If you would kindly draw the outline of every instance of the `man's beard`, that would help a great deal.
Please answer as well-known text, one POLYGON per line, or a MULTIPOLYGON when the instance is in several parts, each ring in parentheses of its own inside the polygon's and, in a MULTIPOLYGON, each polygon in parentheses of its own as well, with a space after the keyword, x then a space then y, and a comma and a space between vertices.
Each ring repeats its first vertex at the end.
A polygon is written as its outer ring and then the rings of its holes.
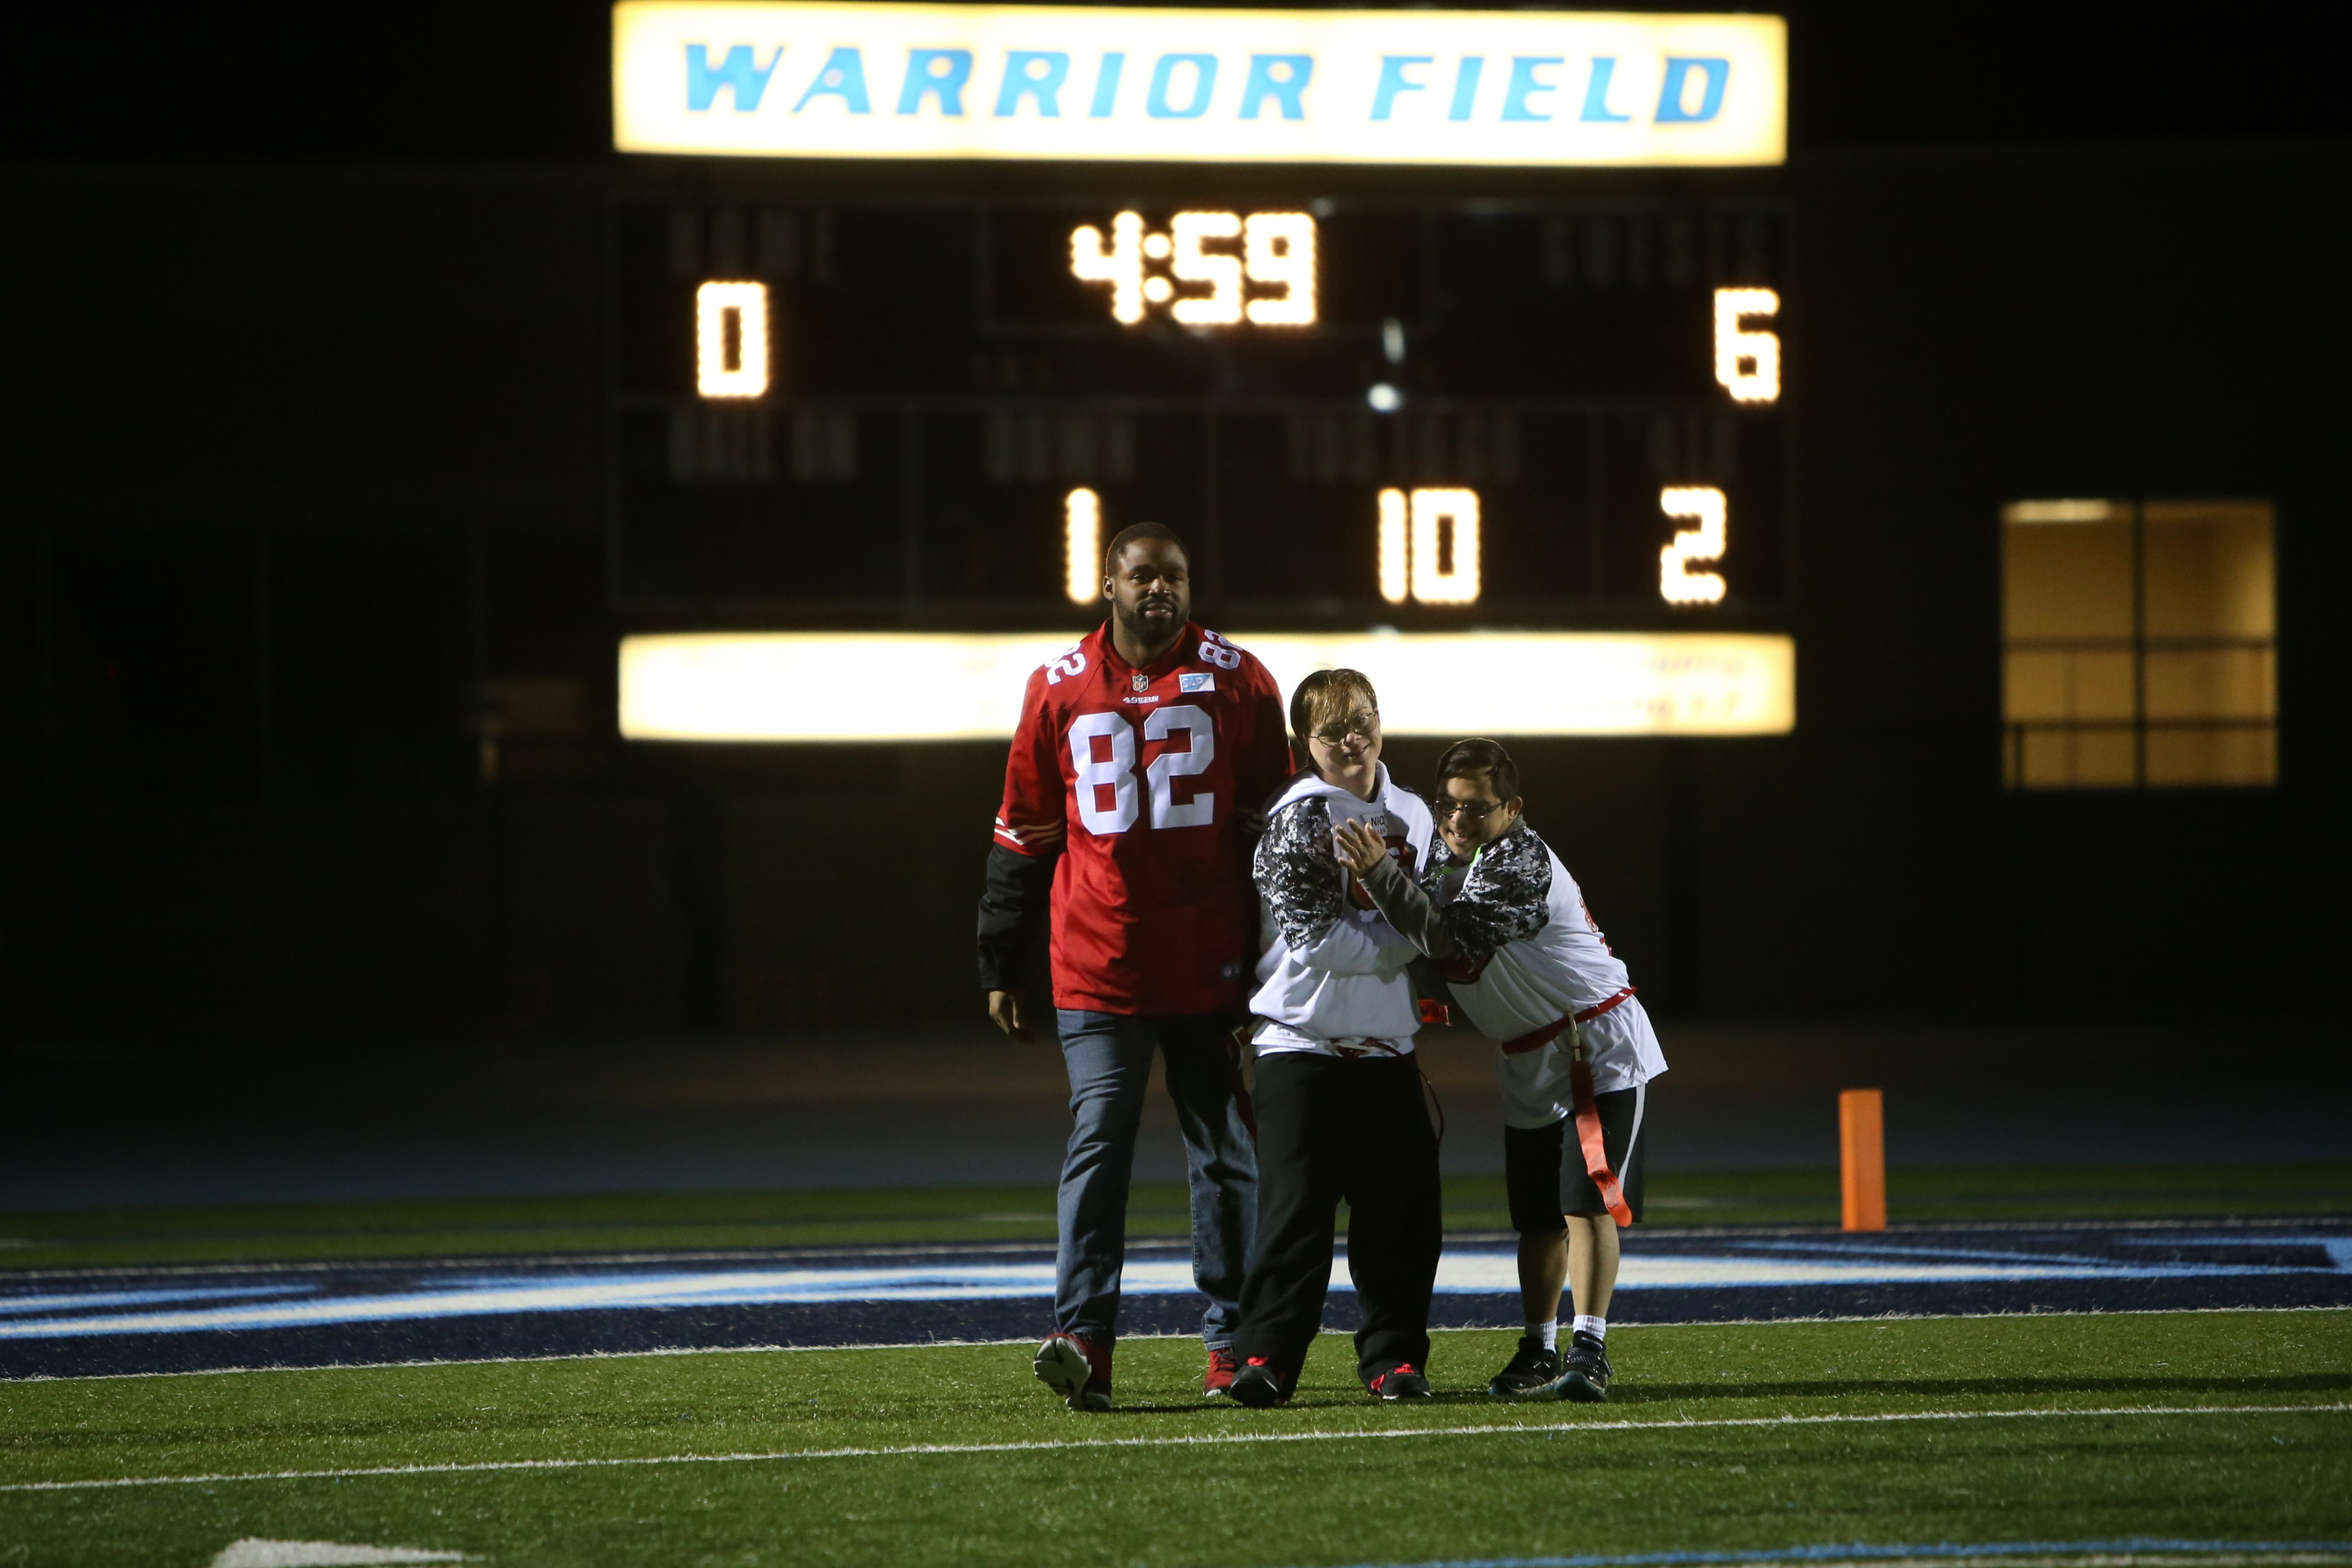
POLYGON ((1148 644, 1181 627, 1184 618, 1181 606, 1171 603, 1167 606, 1166 620, 1157 622, 1146 617, 1144 605, 1139 603, 1132 606, 1114 600, 1113 611, 1119 628, 1136 639, 1148 644))

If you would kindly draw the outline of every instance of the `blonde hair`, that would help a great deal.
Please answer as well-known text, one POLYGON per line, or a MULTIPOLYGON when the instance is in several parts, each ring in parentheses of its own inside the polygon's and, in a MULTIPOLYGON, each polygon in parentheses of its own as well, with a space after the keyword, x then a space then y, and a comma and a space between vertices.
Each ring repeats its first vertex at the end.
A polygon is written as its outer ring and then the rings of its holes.
POLYGON ((1361 672, 1348 668, 1318 669, 1303 678, 1292 693, 1289 708, 1290 725, 1300 750, 1311 768, 1311 753, 1307 749, 1312 731, 1334 720, 1346 717, 1359 703, 1377 714, 1378 701, 1374 687, 1361 672))

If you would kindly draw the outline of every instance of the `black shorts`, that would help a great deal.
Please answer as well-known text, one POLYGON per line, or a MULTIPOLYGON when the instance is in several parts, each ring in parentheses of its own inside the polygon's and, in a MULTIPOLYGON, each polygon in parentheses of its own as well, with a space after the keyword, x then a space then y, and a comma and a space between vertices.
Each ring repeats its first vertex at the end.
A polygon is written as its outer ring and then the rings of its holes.
MULTIPOLYGON (((1544 1128, 1505 1127, 1507 1191, 1513 1228, 1523 1235, 1548 1235, 1560 1231, 1564 1214, 1599 1215, 1607 1212, 1596 1185, 1584 1167, 1581 1147, 1573 1135, 1571 1117, 1544 1128)), ((1647 1142, 1642 1124, 1645 1090, 1639 1088, 1601 1093, 1595 1097, 1607 1160, 1622 1188, 1634 1220, 1642 1219, 1644 1155, 1647 1142)))

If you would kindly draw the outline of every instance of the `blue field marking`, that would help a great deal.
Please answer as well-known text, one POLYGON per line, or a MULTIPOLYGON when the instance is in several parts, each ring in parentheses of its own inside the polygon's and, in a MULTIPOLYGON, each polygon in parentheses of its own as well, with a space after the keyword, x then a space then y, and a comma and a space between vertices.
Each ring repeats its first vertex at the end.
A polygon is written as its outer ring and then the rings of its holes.
MULTIPOLYGON (((288 1295, 306 1289, 299 1285, 268 1285, 122 1290, 111 1291, 14 1294, 0 1290, 0 1317, 16 1317, 37 1313, 88 1311, 97 1308, 151 1305, 173 1301, 263 1298, 288 1295)), ((0 1325, 0 1334, 5 1334, 7 1325, 0 1325)))
POLYGON ((2115 1540, 1887 1545, 1859 1542, 1820 1544, 1778 1550, 1730 1552, 1670 1552, 1620 1555, 1583 1555, 1435 1560, 1412 1563, 1357 1564, 1351 1568, 1681 1568, 1717 1564, 1832 1562, 1849 1563, 2076 1555, 2097 1556, 2160 1553, 2284 1555, 2313 1553, 2352 1554, 2352 1541, 2244 1542, 2130 1538, 2115 1540))
MULTIPOLYGON (((238 1265, 0 1274, 0 1379, 779 1346, 841 1346, 1019 1340, 1051 1329, 1053 1251, 1043 1246, 238 1265)), ((1995 1227, 1859 1234, 1788 1230, 1629 1233, 1612 1319, 1627 1324, 1914 1315, 2352 1306, 2352 1220, 1995 1227)), ((1510 1328, 1520 1324, 1515 1248, 1482 1236, 1450 1241, 1440 1263, 1433 1328, 1510 1328)), ((1197 1332, 1207 1303, 1194 1289, 1189 1246, 1178 1240, 1138 1240, 1129 1245, 1119 1326, 1123 1334, 1197 1332)), ((1355 1329, 1356 1299, 1342 1258, 1335 1268, 1324 1326, 1355 1329)))
MULTIPOLYGON (((523 1313, 887 1302, 1051 1300, 1055 1274, 1051 1262, 998 1263, 973 1259, 910 1266, 641 1268, 612 1272, 489 1272, 436 1279, 428 1289, 338 1293, 331 1279, 265 1287, 0 1296, 0 1341, 283 1329, 523 1313), (138 1311, 102 1309, 205 1298, 269 1298, 138 1311)), ((2310 1268, 2273 1265, 2168 1262, 2144 1263, 2032 1253, 1866 1243, 1838 1247, 1843 1257, 1789 1258, 1792 1249, 1823 1253, 1827 1244, 1759 1240, 1739 1253, 1626 1254, 1617 1291, 2075 1280, 2126 1281, 2296 1274, 2310 1268)), ((1494 1247, 1455 1247, 1442 1258, 1436 1289, 1440 1295, 1505 1295, 1517 1289, 1516 1252, 1494 1247)), ((1195 1289, 1189 1259, 1144 1257, 1128 1262, 1121 1287, 1129 1295, 1189 1295, 1195 1289)), ((1344 1259, 1334 1267, 1332 1289, 1352 1292, 1344 1259)))

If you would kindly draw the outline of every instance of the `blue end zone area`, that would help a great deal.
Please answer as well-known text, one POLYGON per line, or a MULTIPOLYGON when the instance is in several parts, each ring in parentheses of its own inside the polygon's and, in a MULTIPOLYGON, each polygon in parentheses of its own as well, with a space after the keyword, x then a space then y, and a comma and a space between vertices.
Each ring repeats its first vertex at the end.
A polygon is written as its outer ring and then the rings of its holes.
MULTIPOLYGON (((1050 1328, 1051 1249, 1007 1247, 762 1252, 28 1271, 0 1284, 0 1377, 19 1378, 783 1346, 803 1347, 1030 1339, 1050 1328)), ((1910 1315, 2352 1306, 2352 1220, 1924 1227, 1859 1236, 1813 1230, 1636 1231, 1628 1234, 1612 1322, 1688 1322, 1910 1315)), ((1441 1268, 1433 1326, 1501 1329, 1520 1323, 1512 1242, 1507 1236, 1451 1237, 1441 1268)), ((1124 1334, 1196 1332, 1204 1301, 1192 1289, 1187 1245, 1135 1243, 1125 1276, 1124 1334)), ((1342 1265, 1335 1272, 1326 1327, 1353 1329, 1354 1299, 1342 1265)))

